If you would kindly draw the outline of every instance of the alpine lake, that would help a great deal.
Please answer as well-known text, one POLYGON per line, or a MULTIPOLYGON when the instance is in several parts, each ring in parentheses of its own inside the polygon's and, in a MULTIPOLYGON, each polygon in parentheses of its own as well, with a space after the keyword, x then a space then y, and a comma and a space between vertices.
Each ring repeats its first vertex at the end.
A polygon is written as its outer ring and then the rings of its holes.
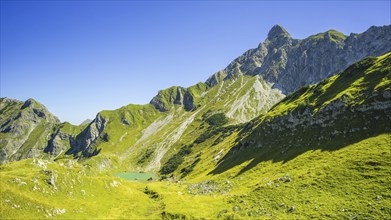
POLYGON ((130 181, 151 181, 158 180, 159 178, 156 174, 147 172, 120 172, 113 175, 130 181))

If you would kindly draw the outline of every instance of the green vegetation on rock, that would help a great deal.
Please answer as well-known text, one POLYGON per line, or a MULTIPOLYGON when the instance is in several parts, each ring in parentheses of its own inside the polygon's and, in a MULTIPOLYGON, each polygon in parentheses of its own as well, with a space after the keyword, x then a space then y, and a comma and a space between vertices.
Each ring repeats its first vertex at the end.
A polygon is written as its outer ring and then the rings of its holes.
POLYGON ((214 126, 221 126, 227 123, 228 122, 228 118, 226 117, 224 113, 219 113, 215 114, 206 119, 206 122, 211 125, 214 126))

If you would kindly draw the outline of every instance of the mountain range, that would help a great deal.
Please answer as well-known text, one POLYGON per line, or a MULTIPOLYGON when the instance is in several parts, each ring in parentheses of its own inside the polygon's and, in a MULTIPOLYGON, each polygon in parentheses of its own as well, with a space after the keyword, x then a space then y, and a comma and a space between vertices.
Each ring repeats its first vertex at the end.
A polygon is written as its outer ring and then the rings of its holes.
POLYGON ((390 155, 391 129, 391 26, 371 27, 363 33, 346 35, 332 29, 301 40, 293 39, 283 27, 276 25, 270 31, 265 41, 238 57, 225 68, 208 78, 205 83, 198 83, 187 88, 175 86, 162 90, 146 105, 128 105, 116 110, 99 112, 93 121, 76 126, 66 122, 62 123, 41 104, 32 98, 24 102, 7 98, 0 98, 0 173, 3 187, 1 202, 2 217, 35 218, 49 217, 68 218, 158 218, 168 219, 203 218, 346 218, 390 218, 391 197, 388 177, 391 173, 390 155), (120 180, 112 175, 125 172, 148 172, 159 174, 161 182, 135 182, 120 180), (60 203, 63 198, 74 200, 72 206, 60 203), (96 201, 102 201, 102 211, 96 207, 96 201), (107 198, 117 201, 108 204, 107 198))

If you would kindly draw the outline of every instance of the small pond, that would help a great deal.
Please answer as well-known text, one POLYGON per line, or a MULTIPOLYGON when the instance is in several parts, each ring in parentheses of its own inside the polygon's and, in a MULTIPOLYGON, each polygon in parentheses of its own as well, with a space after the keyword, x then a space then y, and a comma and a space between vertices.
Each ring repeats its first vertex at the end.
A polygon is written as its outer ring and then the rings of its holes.
POLYGON ((113 175, 127 180, 138 181, 146 181, 151 178, 153 179, 151 180, 158 180, 159 178, 156 174, 152 173, 144 172, 120 172, 122 173, 117 173, 113 175))

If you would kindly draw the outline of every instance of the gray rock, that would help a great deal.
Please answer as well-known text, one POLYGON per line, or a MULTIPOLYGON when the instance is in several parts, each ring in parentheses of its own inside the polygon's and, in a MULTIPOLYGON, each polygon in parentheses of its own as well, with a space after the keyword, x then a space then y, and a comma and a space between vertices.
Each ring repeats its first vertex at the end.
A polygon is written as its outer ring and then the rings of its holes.
POLYGON ((65 153, 69 154, 73 154, 75 156, 79 157, 81 152, 83 157, 90 157, 98 154, 100 150, 96 148, 99 141, 108 141, 108 135, 103 133, 105 127, 108 121, 100 114, 97 114, 96 118, 74 139, 72 137, 70 140, 70 149, 65 153))
POLYGON ((296 210, 296 206, 291 206, 288 210, 288 212, 294 212, 296 210))
POLYGON ((389 90, 385 90, 383 93, 383 97, 386 99, 391 99, 391 91, 389 90))
POLYGON ((56 157, 62 153, 67 151, 70 147, 70 143, 73 137, 71 135, 64 133, 60 130, 58 130, 49 141, 48 144, 44 150, 45 153, 49 153, 53 156, 56 157))
MULTIPOLYGON (((164 112, 170 110, 173 105, 176 105, 183 106, 186 111, 194 110, 197 107, 195 101, 195 94, 192 93, 190 88, 186 88, 174 86, 164 90, 160 90, 157 95, 149 102, 159 110, 164 112)), ((198 83, 197 85, 193 86, 196 90, 202 91, 202 87, 201 89, 198 83)))
POLYGON ((237 212, 237 211, 241 211, 242 209, 238 206, 234 206, 232 209, 232 211, 237 212))
POLYGON ((48 176, 48 179, 46 180, 47 184, 48 184, 52 187, 53 187, 54 190, 57 190, 57 187, 55 181, 56 177, 53 171, 49 170, 45 170, 41 171, 47 176, 48 176))
POLYGON ((316 83, 325 78, 333 75, 341 71, 353 63, 368 56, 379 56, 391 50, 391 26, 372 27, 363 33, 346 36, 336 31, 332 30, 326 32, 311 36, 303 40, 293 39, 285 29, 276 24, 270 31, 266 40, 256 48, 249 50, 229 64, 226 68, 212 75, 206 82, 209 86, 215 85, 220 81, 228 79, 238 75, 261 75, 267 82, 274 83, 274 87, 280 89, 284 94, 288 94, 303 86, 316 83))
POLYGON ((50 139, 50 135, 56 126, 60 121, 46 109, 47 108, 33 99, 28 99, 27 101, 23 102, 16 100, 6 98, 2 98, 0 101, 0 133, 2 133, 2 137, 0 141, 0 164, 23 159, 36 157, 42 154, 45 147, 50 139), (32 134, 34 134, 34 139, 31 139, 32 134))

